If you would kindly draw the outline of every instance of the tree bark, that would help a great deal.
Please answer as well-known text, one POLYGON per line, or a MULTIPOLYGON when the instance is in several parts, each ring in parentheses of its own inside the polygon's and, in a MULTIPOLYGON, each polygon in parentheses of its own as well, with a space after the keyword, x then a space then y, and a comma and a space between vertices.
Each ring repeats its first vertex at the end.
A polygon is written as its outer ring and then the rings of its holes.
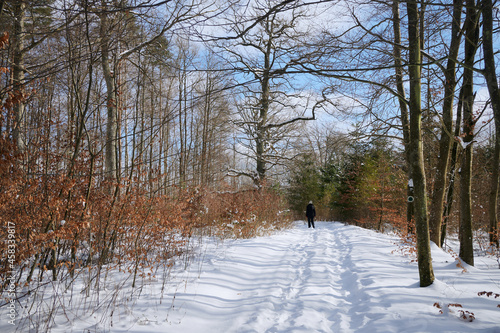
MULTIPOLYGON (((450 160, 450 166, 449 177, 445 208, 443 212, 443 221, 441 225, 441 238, 440 242, 441 246, 444 244, 445 240, 448 221, 450 216, 452 207, 455 188, 456 172, 458 161, 458 142, 455 140, 453 144, 450 160)), ((460 94, 458 103, 457 108, 457 113, 455 123, 455 129, 454 136, 459 138, 460 134, 460 127, 462 120, 462 95, 460 94)))
POLYGON ((26 4, 24 0, 15 2, 14 9, 13 62, 12 79, 13 77, 13 89, 15 96, 13 108, 14 117, 13 136, 14 142, 17 148, 20 152, 24 152, 26 148, 25 116, 24 83, 25 75, 24 60, 25 26, 26 4))
POLYGON ((454 0, 451 39, 449 51, 449 55, 446 70, 444 71, 445 79, 445 91, 443 105, 442 119, 443 121, 439 146, 439 156, 434 179, 434 185, 430 209, 429 223, 431 240, 441 248, 441 226, 444 207, 447 178, 448 173, 453 129, 453 103, 455 95, 456 81, 456 66, 458 53, 460 46, 460 31, 462 4, 462 0, 454 0))
POLYGON ((483 29, 483 48, 485 68, 484 73, 491 101, 491 105, 494 114, 495 128, 495 147, 493 159, 493 166, 491 182, 491 187, 489 197, 489 208, 488 212, 489 218, 489 223, 490 243, 499 248, 497 207, 498 203, 499 182, 500 172, 499 174, 500 151, 500 93, 496 76, 495 57, 493 47, 493 7, 492 0, 482 0, 483 29))
POLYGON ((421 119, 422 115, 421 104, 421 59, 419 27, 419 12, 416 0, 412 0, 407 2, 409 45, 409 65, 410 87, 410 102, 409 106, 410 122, 410 162, 412 166, 412 173, 414 186, 415 200, 415 222, 417 238, 417 252, 420 282, 420 287, 425 287, 431 285, 434 281, 430 244, 427 211, 427 195, 421 129, 421 119))
MULTIPOLYGON (((408 107, 405 95, 401 53, 402 46, 401 45, 401 31, 400 26, 401 22, 399 6, 401 2, 398 0, 394 0, 392 5, 394 40, 394 51, 393 49, 394 58, 396 86, 397 90, 400 109, 401 124, 403 129, 403 139, 406 163, 408 168, 407 175, 408 173, 408 179, 412 179, 409 144, 410 139, 410 135, 408 113, 408 107)), ((414 204, 412 200, 407 200, 407 220, 408 232, 412 233, 412 228, 413 208, 414 204)), ((407 197, 409 198, 413 196, 413 189, 408 185, 407 197)))
POLYGON ((478 46, 479 31, 478 22, 478 15, 474 0, 467 0, 466 5, 467 8, 465 24, 466 28, 464 68, 463 79, 463 93, 462 97, 464 121, 463 126, 463 140, 465 148, 460 178, 461 179, 460 226, 460 231, 459 235, 460 241, 460 246, 459 255, 468 265, 474 265, 472 225, 471 181, 473 150, 474 128, 475 124, 473 112, 473 107, 475 95, 473 89, 473 69, 475 56, 478 46))
POLYGON ((182 70, 179 74, 179 112, 178 116, 179 134, 180 143, 179 160, 179 180, 181 189, 185 187, 186 183, 186 149, 186 143, 187 137, 185 133, 187 133, 186 125, 187 113, 187 101, 186 80, 185 74, 182 70))
MULTIPOLYGON (((105 154, 105 170, 107 178, 113 181, 117 179, 117 115, 116 88, 114 74, 111 68, 109 57, 110 50, 109 49, 110 45, 108 17, 106 12, 102 12, 100 16, 101 60, 101 63, 107 91, 106 101, 107 113, 106 135, 105 154)), ((103 0, 103 6, 105 5, 103 0)))
MULTIPOLYGON (((261 93, 259 117, 257 126, 256 141, 256 161, 257 179, 256 185, 261 186, 265 179, 266 173, 265 146, 268 139, 267 136, 267 129, 266 127, 269 109, 270 99, 270 83, 271 57, 273 41, 271 34, 266 46, 266 51, 264 54, 264 60, 263 75, 261 79, 261 93)), ((266 23, 271 25, 273 23, 266 23)))

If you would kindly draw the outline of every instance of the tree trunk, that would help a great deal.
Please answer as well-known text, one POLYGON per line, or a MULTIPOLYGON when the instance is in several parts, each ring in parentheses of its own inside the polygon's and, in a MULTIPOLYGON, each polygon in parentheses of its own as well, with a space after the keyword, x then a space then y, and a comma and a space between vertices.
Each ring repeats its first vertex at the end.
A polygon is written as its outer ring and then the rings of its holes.
MULTIPOLYGON (((399 97, 399 102, 401 117, 401 122, 403 130, 403 137, 406 163, 408 168, 408 179, 412 179, 409 144, 410 136, 407 100, 406 102, 401 55, 401 45, 400 12, 399 7, 400 1, 398 0, 394 0, 392 6, 394 37, 394 51, 393 49, 394 58, 396 86, 399 97)), ((414 204, 412 200, 407 200, 407 220, 408 232, 412 233, 412 228, 413 208, 414 204)), ((413 189, 408 186, 407 196, 409 198, 413 196, 413 189)))
POLYGON ((422 114, 421 105, 421 61, 419 27, 419 14, 417 0, 407 1, 409 45, 409 65, 410 87, 410 103, 409 107, 410 115, 410 160, 414 185, 415 199, 415 222, 417 238, 417 252, 420 281, 420 286, 425 287, 431 285, 434 281, 430 244, 427 211, 427 195, 422 141, 421 134, 421 118, 422 114))
POLYGON ((454 6, 452 22, 452 30, 448 61, 446 69, 444 72, 445 78, 445 91, 442 116, 443 121, 439 146, 439 155, 438 162, 434 179, 434 186, 430 209, 429 223, 431 240, 441 247, 441 225, 443 213, 445 197, 447 177, 449 165, 453 128, 453 103, 455 95, 456 79, 456 66, 458 53, 460 46, 460 28, 462 5, 462 0, 454 0, 454 6))
POLYGON ((488 210, 489 226, 489 238, 490 244, 499 247, 498 219, 498 209, 497 207, 498 203, 499 181, 500 175, 499 171, 500 153, 500 120, 495 119, 495 144, 493 160, 493 167, 491 179, 491 187, 489 197, 489 206, 488 210))
MULTIPOLYGON (((474 265, 473 246, 471 199, 471 176, 473 152, 472 149, 472 141, 467 141, 468 145, 464 152, 463 161, 461 167, 461 184, 460 188, 461 192, 460 210, 460 229, 459 233, 460 243, 460 248, 459 255, 468 265, 474 265)), ((464 124, 464 129, 468 128, 469 124, 464 124)))
POLYGON ((489 200, 489 223, 490 243, 498 247, 499 246, 497 208, 499 185, 500 140, 500 94, 496 76, 495 57, 493 47, 493 16, 492 12, 493 8, 492 0, 482 0, 483 26, 483 48, 485 68, 484 73, 491 101, 491 105, 493 110, 495 123, 495 147, 493 159, 493 167, 489 200))
POLYGON ((201 138, 202 142, 201 147, 200 173, 201 177, 200 181, 203 186, 207 186, 209 183, 209 142, 209 132, 212 131, 210 128, 211 100, 212 100, 212 80, 208 72, 206 76, 205 97, 203 106, 202 125, 202 133, 201 138))
POLYGON ((261 85, 261 100, 259 117, 257 126, 256 141, 256 161, 257 179, 256 185, 260 186, 265 179, 266 173, 265 146, 267 139, 267 130, 266 125, 268 116, 270 99, 270 76, 269 72, 270 68, 270 52, 271 41, 268 45, 268 50, 265 54, 264 69, 261 85))
POLYGON ((185 165, 186 155, 186 142, 187 138, 185 135, 186 131, 187 105, 186 99, 187 93, 185 90, 186 85, 185 84, 186 79, 185 74, 181 71, 179 74, 179 119, 178 117, 179 125, 179 137, 180 141, 179 164, 179 176, 180 188, 183 188, 186 184, 186 169, 185 165), (182 115, 184 110, 184 116, 182 115))
POLYGON ((104 79, 106 84, 107 94, 106 100, 107 104, 106 144, 105 145, 105 169, 107 178, 113 181, 117 179, 117 134, 117 115, 116 88, 114 74, 111 69, 109 57, 109 49, 110 45, 108 17, 106 12, 103 12, 100 16, 101 57, 101 61, 104 79))
MULTIPOLYGON (((447 192, 446 203, 445 208, 443 212, 443 222, 441 226, 441 238, 440 242, 441 246, 443 245, 445 240, 448 221, 450 216, 453 203, 454 191, 456 175, 456 171, 458 162, 458 142, 455 140, 453 144, 450 161, 450 166, 448 186, 447 192)), ((460 134, 460 127, 462 120, 462 95, 460 95, 457 107, 457 114, 455 122, 455 129, 454 136, 459 138, 460 134)))
POLYGON ((466 28, 464 69, 463 80, 463 93, 462 97, 464 121, 463 128, 463 140, 465 147, 463 162, 461 168, 461 201, 460 206, 461 210, 460 219, 460 231, 459 235, 460 241, 460 248, 459 255, 468 265, 474 265, 472 225, 471 186, 471 182, 473 151, 474 127, 475 124, 473 112, 474 97, 473 84, 473 70, 475 55, 478 45, 479 32, 478 23, 478 15, 474 0, 467 0, 467 7, 465 24, 466 28))
POLYGON ((15 96, 13 108, 14 117, 13 136, 14 142, 17 148, 20 152, 24 152, 26 148, 25 116, 24 83, 25 72, 24 65, 25 20, 26 10, 26 5, 25 1, 22 0, 15 2, 14 9, 13 62, 12 79, 13 77, 13 89, 15 96))

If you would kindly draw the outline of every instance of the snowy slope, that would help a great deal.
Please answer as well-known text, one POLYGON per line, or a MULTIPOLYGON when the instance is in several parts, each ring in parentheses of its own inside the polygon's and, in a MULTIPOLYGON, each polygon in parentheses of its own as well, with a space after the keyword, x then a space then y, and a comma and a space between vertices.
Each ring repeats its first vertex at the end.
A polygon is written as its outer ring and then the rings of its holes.
MULTIPOLYGON (((144 284, 139 299, 125 301, 130 293, 123 282, 117 283, 123 292, 116 300, 117 307, 112 315, 105 309, 97 309, 94 314, 83 316, 76 311, 58 315, 51 332, 203 332, 389 332, 500 332, 500 298, 479 296, 478 292, 486 291, 500 294, 500 270, 494 258, 481 257, 479 268, 467 267, 467 273, 457 266, 454 258, 438 248, 433 248, 434 268, 437 280, 431 287, 419 288, 417 265, 411 259, 396 252, 398 238, 339 223, 317 222, 317 229, 309 229, 301 222, 297 222, 294 228, 271 236, 246 240, 226 241, 223 245, 205 244, 203 257, 186 271, 179 269, 162 293, 160 279, 144 284), (460 319, 461 311, 474 313, 475 320, 471 322, 460 319)), ((1 321, 0 331, 5 332, 13 329, 1 321)), ((109 286, 109 295, 119 287, 109 286)))

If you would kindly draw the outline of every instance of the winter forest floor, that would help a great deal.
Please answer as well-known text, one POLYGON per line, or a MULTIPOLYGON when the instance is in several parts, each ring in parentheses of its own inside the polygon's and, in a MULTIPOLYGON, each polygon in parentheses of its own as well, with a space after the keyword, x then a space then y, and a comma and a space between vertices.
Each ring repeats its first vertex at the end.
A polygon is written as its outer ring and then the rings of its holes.
MULTIPOLYGON (((494 332, 500 332, 500 272, 497 256, 476 256, 476 267, 459 268, 453 256, 437 247, 433 248, 433 262, 436 280, 432 287, 419 288, 417 265, 410 255, 398 251, 399 238, 352 226, 345 226, 341 223, 317 222, 316 229, 309 229, 299 220, 293 227, 270 236, 219 243, 207 240, 197 245, 198 254, 186 270, 182 265, 174 267, 170 273, 169 282, 165 285, 160 273, 150 281, 143 281, 142 286, 133 291, 122 273, 109 276, 99 295, 101 299, 112 298, 113 309, 103 306, 90 309, 77 283, 72 291, 60 292, 58 297, 72 298, 65 308, 58 307, 51 316, 50 332, 215 332, 494 332)), ((61 288, 53 285, 47 288, 44 301, 39 303, 37 308, 21 311, 16 326, 7 324, 5 307, 0 308, 0 332, 40 331, 53 301, 54 290, 61 288)))

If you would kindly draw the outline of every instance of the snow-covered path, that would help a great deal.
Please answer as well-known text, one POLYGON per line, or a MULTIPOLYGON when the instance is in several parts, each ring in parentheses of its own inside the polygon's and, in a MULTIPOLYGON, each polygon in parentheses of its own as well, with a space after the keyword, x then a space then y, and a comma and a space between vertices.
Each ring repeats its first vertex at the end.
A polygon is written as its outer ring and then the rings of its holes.
POLYGON ((189 324, 180 323, 186 330, 188 324, 192 332, 212 330, 216 332, 260 332, 264 330, 268 332, 300 331, 311 332, 311 328, 326 332, 331 330, 335 331, 363 324, 357 317, 351 318, 353 312, 364 296, 358 292, 358 279, 355 273, 344 267, 352 267, 351 256, 352 246, 343 234, 313 230, 297 230, 290 233, 240 243, 236 248, 229 248, 223 261, 216 265, 212 272, 205 272, 199 282, 198 289, 206 291, 202 294, 177 295, 176 302, 189 302, 191 297, 195 304, 186 304, 186 313, 189 317, 189 324), (212 320, 216 316, 222 320, 212 320))
MULTIPOLYGON (((396 251, 398 238, 364 229, 332 222, 317 222, 315 230, 309 229, 300 221, 292 228, 270 236, 244 240, 230 240, 220 245, 206 240, 199 249, 201 253, 187 269, 180 262, 168 279, 163 280, 161 271, 152 281, 143 281, 138 288, 130 289, 130 276, 118 272, 109 274, 98 297, 104 301, 102 306, 90 308, 88 300, 79 288, 80 282, 76 282, 72 292, 58 292, 56 299, 66 298, 66 306, 53 312, 53 296, 49 285, 38 307, 24 307, 24 311, 30 311, 30 327, 12 326, 5 321, 0 322, 0 332, 36 332, 32 328, 45 322, 50 313, 50 332, 141 332, 205 333, 338 332, 500 332, 500 270, 494 257, 476 257, 476 267, 467 267, 467 272, 456 266, 455 258, 441 249, 433 248, 433 262, 436 280, 432 287, 419 288, 417 263, 396 251), (460 319, 462 313, 475 313, 473 322, 460 319), (493 293, 491 297, 477 295, 484 291, 493 293)), ((55 284, 54 290, 61 289, 55 284)))
POLYGON ((500 332, 500 309, 495 307, 500 301, 478 297, 476 293, 483 290, 500 292, 500 271, 470 268, 470 273, 464 273, 456 266, 452 257, 437 248, 434 252, 435 267, 438 280, 430 288, 419 288, 417 265, 399 254, 391 254, 397 240, 389 236, 338 223, 319 222, 315 230, 306 228, 301 222, 295 228, 273 236, 233 242, 217 255, 207 255, 210 259, 202 268, 198 279, 177 292, 174 307, 168 313, 169 332, 397 332, 475 332, 483 330, 490 332, 500 332), (459 313, 454 309, 439 315, 439 309, 432 305, 437 302, 443 304, 460 303, 465 311, 475 312, 476 320, 471 323, 458 319, 459 313))

